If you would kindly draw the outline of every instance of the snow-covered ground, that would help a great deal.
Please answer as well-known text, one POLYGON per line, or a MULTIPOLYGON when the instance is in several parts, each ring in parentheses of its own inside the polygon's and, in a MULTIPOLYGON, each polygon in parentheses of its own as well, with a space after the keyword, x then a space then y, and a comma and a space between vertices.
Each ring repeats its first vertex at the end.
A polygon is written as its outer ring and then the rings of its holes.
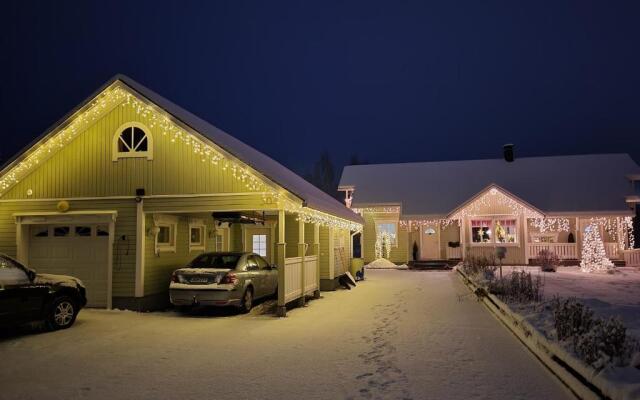
MULTIPOLYGON (((559 267, 557 272, 553 273, 545 272, 540 272, 539 267, 524 267, 529 272, 541 275, 544 282, 544 295, 546 299, 551 299, 555 294, 564 297, 576 297, 593 309, 595 313, 603 317, 614 316, 621 317, 630 333, 640 339, 640 270, 632 267, 617 267, 614 274, 600 273, 582 273, 577 265, 570 267, 559 267)), ((523 267, 505 267, 506 272, 512 269, 522 270, 523 267)))
POLYGON ((245 399, 564 399, 572 396, 520 343, 471 296, 454 273, 387 270, 370 270, 354 290, 323 293, 323 299, 311 301, 306 308, 290 310, 288 318, 219 312, 199 313, 189 316, 168 312, 143 314, 118 311, 84 310, 74 327, 66 331, 0 337, 0 399, 177 399, 194 398, 245 399))

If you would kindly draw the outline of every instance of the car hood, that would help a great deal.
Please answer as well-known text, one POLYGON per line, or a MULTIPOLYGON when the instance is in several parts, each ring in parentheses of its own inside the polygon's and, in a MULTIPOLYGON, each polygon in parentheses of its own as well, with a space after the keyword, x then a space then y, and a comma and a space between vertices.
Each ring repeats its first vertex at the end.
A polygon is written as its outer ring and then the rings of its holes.
POLYGON ((83 283, 78 279, 72 276, 49 274, 45 274, 37 273, 34 283, 47 285, 52 286, 57 285, 62 286, 66 286, 75 287, 79 285, 84 287, 83 283))

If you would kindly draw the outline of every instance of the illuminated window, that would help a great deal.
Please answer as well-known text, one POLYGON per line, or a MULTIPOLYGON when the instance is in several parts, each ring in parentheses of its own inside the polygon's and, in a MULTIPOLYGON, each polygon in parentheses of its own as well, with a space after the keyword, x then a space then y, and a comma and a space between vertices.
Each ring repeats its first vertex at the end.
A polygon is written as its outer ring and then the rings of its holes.
POLYGON ((491 232, 492 220, 490 219, 485 219, 481 220, 471 220, 471 225, 472 243, 490 243, 492 240, 492 230, 491 232))
POLYGON ((134 157, 152 159, 152 139, 148 129, 144 125, 137 123, 127 123, 129 124, 122 125, 116 132, 113 143, 113 160, 115 161, 120 158, 132 158, 134 157))
POLYGON ((215 251, 218 252, 222 252, 224 249, 224 235, 221 233, 217 233, 215 236, 215 251))
POLYGON ((496 219, 494 227, 496 242, 499 243, 517 243, 517 224, 516 219, 496 219))
POLYGON ((257 234, 259 235, 252 235, 252 249, 253 253, 255 253, 263 257, 267 257, 267 235, 261 234, 257 234))
POLYGON ((387 233, 391 239, 391 244, 396 247, 397 243, 397 224, 394 222, 380 222, 376 224, 376 228, 377 234, 387 233))
POLYGON ((518 243, 518 226, 516 218, 479 218, 470 220, 471 230, 471 234, 472 244, 514 244, 518 243))

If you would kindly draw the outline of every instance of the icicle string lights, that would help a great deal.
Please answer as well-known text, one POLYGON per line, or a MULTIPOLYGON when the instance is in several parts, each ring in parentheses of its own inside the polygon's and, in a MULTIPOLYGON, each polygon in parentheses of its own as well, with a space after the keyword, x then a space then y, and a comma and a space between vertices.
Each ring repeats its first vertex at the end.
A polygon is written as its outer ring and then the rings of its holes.
POLYGON ((540 233, 549 232, 561 232, 559 231, 570 232, 570 223, 568 218, 563 218, 559 217, 557 218, 535 218, 530 221, 530 225, 534 227, 538 228, 540 233))
POLYGON ((511 209, 513 214, 518 216, 523 215, 527 218, 541 218, 545 217, 541 213, 526 206, 494 187, 486 192, 452 215, 449 219, 461 220, 469 216, 474 216, 491 205, 505 206, 511 209))
MULTIPOLYGON (((103 91, 90 103, 67 125, 63 127, 43 143, 31 150, 24 159, 16 164, 0 178, 0 197, 27 175, 36 167, 48 159, 55 151, 59 150, 71 142, 82 132, 113 109, 118 106, 131 108, 151 129, 155 128, 170 138, 170 143, 181 143, 191 147, 193 152, 203 161, 222 166, 223 170, 230 170, 233 177, 243 184, 249 191, 263 192, 263 201, 271 203, 280 199, 280 193, 274 188, 264 183, 263 179, 254 173, 242 163, 225 155, 219 150, 178 126, 163 112, 139 99, 124 87, 117 83, 103 91)), ((302 218, 320 223, 327 226, 342 227, 360 227, 362 225, 314 210, 296 205, 288 205, 285 210, 302 215, 302 218)))

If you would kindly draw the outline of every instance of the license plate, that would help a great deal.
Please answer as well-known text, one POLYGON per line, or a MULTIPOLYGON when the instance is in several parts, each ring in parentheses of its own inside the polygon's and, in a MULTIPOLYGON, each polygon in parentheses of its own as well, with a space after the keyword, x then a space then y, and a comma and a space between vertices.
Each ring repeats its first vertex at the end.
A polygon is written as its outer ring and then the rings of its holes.
POLYGON ((206 277, 192 277, 190 280, 191 283, 206 283, 208 282, 208 278, 206 277))

